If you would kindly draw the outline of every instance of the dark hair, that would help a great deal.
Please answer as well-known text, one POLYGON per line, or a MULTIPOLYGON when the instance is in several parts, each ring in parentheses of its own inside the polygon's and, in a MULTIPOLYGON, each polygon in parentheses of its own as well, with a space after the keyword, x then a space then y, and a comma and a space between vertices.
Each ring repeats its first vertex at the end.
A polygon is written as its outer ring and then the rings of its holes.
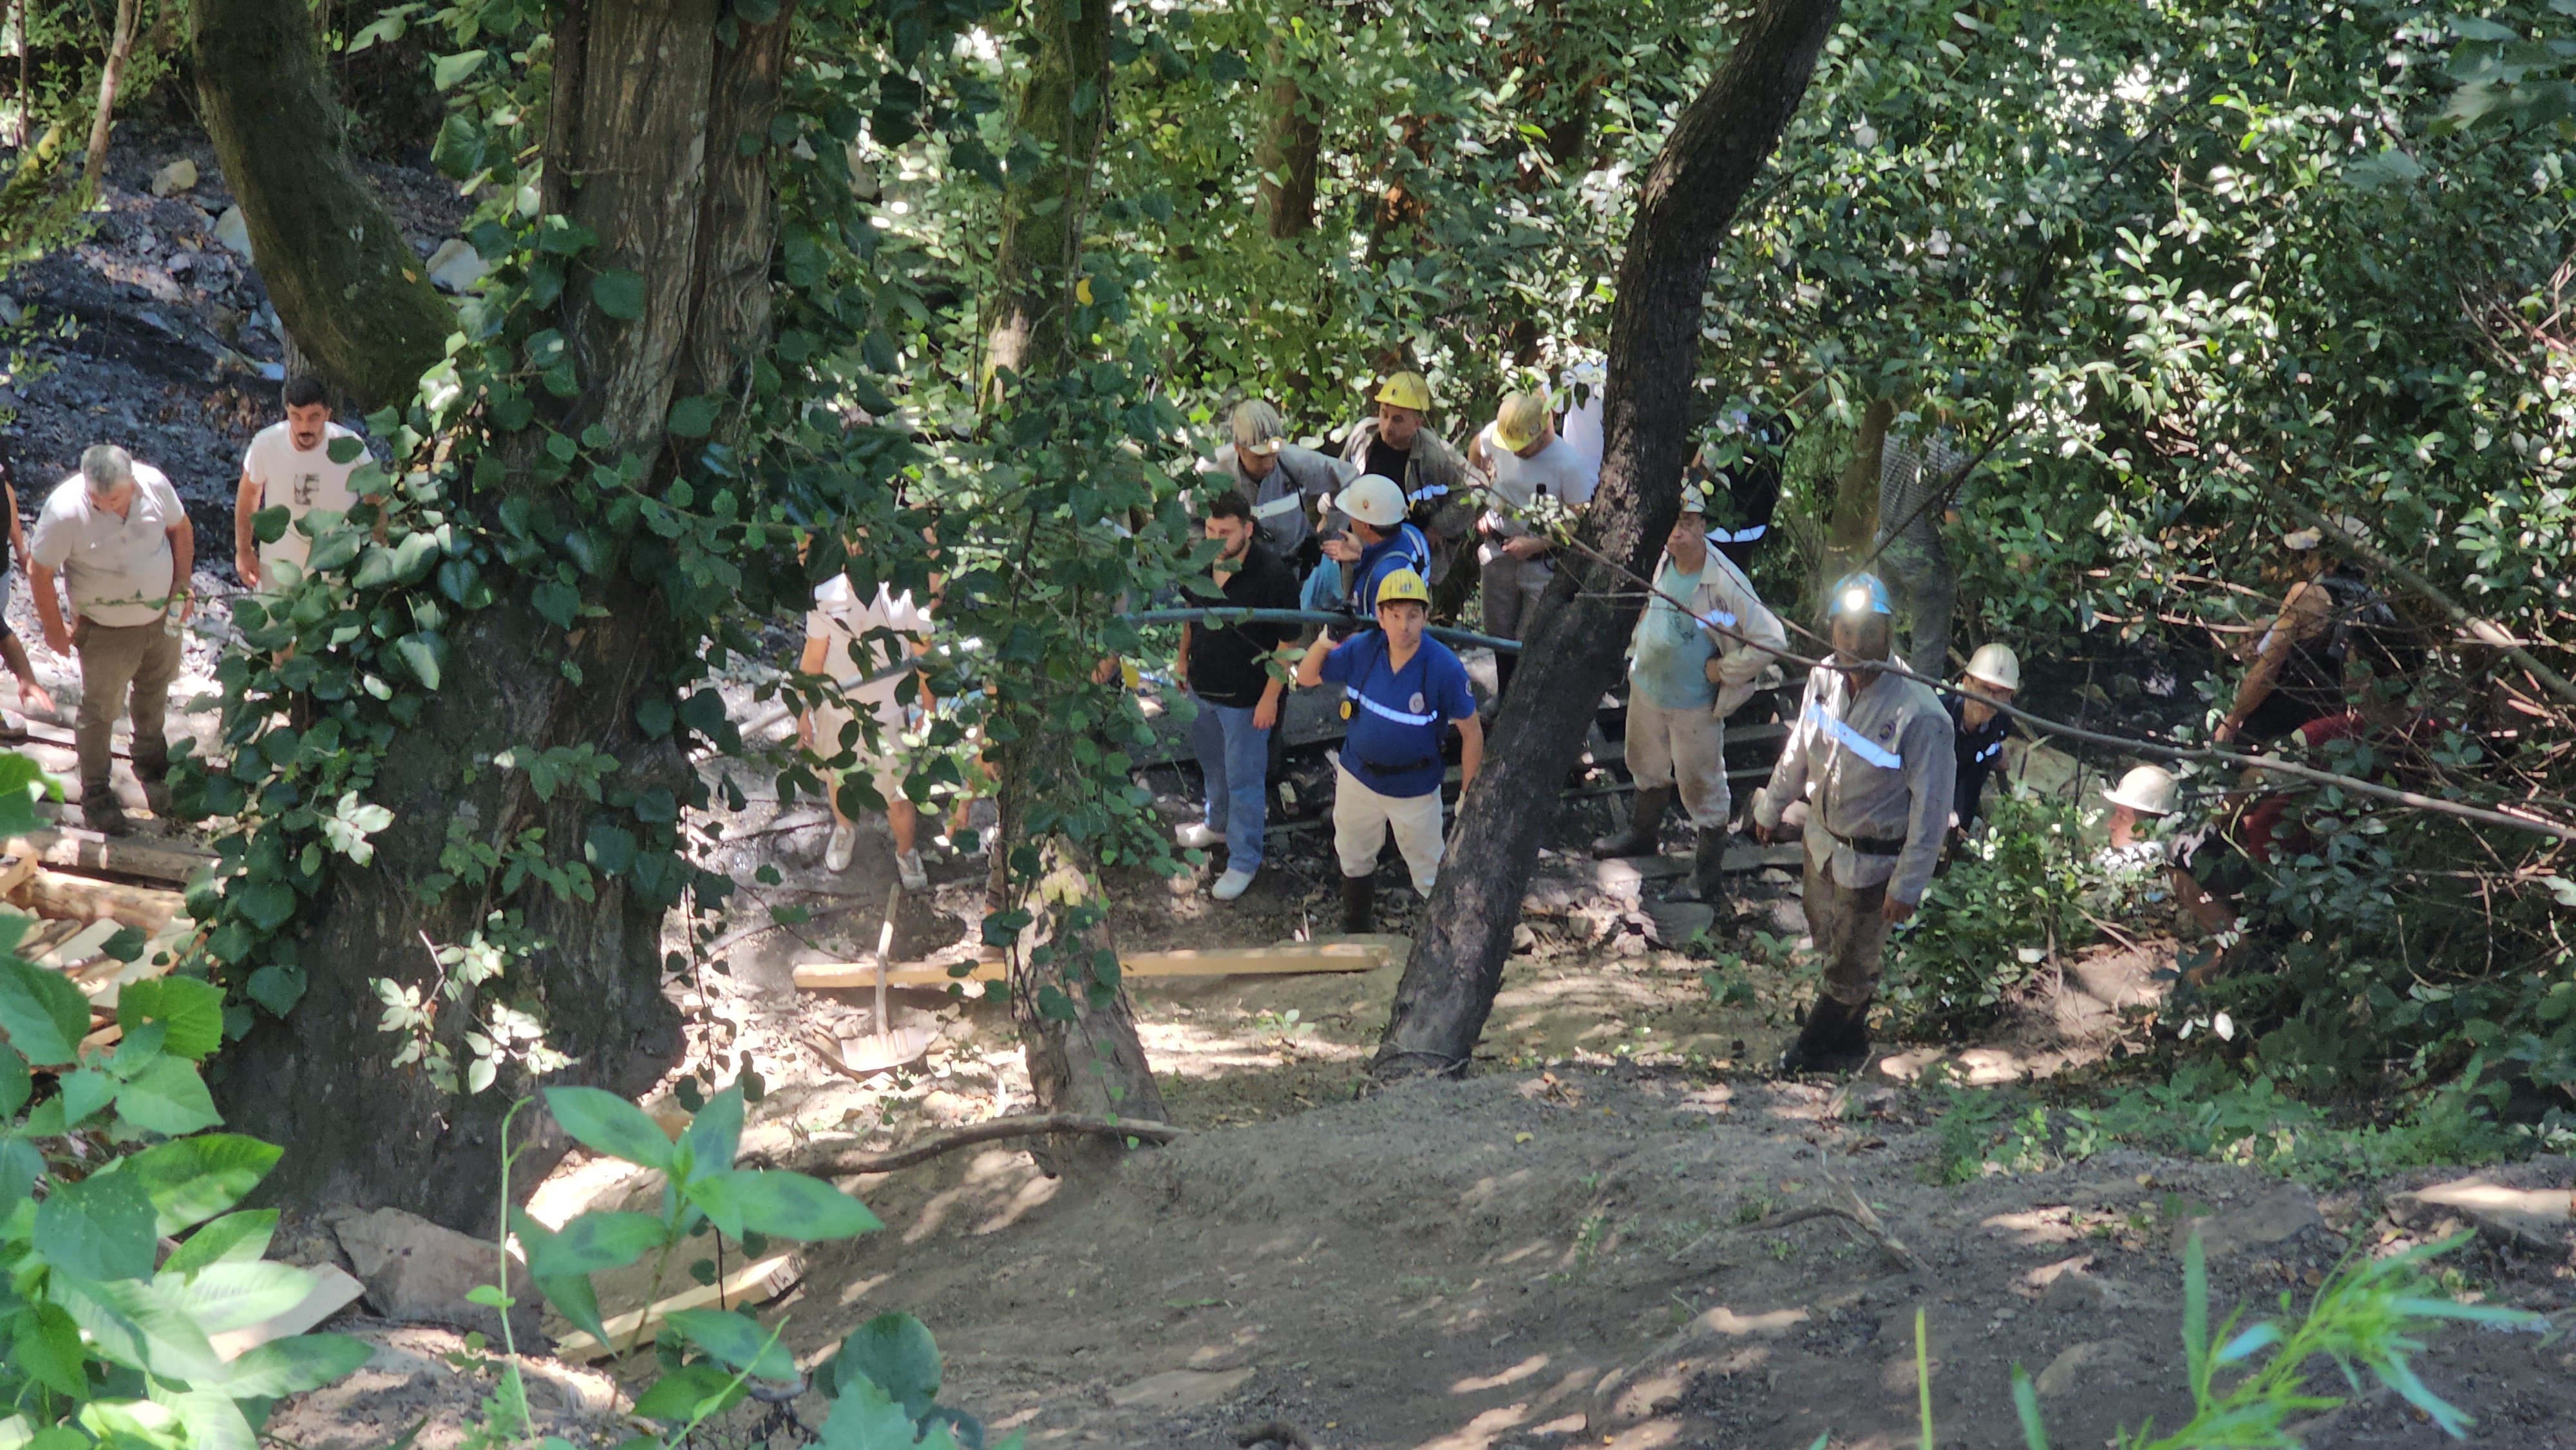
POLYGON ((1212 497, 1207 506, 1206 517, 1211 520, 1219 518, 1240 519, 1248 525, 1253 521, 1252 506, 1239 489, 1228 489, 1212 497))
POLYGON ((328 391, 323 381, 309 375, 299 374, 287 377, 281 390, 282 403, 289 409, 328 403, 328 391))

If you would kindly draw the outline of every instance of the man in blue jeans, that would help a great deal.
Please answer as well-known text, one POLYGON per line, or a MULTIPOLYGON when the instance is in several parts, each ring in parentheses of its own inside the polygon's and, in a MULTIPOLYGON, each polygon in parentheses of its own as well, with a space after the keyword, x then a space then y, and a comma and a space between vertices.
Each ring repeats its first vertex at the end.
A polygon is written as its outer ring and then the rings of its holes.
MULTIPOLYGON (((1204 849, 1223 839, 1228 851, 1227 868, 1210 890, 1216 901, 1234 901, 1246 891, 1262 859, 1270 731, 1275 727, 1284 690, 1286 660, 1276 672, 1270 662, 1299 632, 1293 624, 1185 622, 1175 674, 1200 706, 1192 741, 1206 781, 1206 817, 1179 830, 1182 845, 1204 849)), ((1251 504, 1239 491, 1228 490, 1211 501, 1204 522, 1206 538, 1220 547, 1207 584, 1192 584, 1193 601, 1237 609, 1297 609, 1298 583, 1292 570, 1257 538, 1251 504)))

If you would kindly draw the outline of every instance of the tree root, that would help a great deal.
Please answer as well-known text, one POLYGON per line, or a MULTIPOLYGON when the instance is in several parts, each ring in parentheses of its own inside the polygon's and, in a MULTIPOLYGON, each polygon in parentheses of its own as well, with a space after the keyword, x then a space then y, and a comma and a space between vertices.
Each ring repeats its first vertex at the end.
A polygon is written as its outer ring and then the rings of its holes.
POLYGON ((1312 1450, 1312 1442, 1300 1429, 1286 1421, 1275 1420, 1248 1427, 1236 1434, 1235 1443, 1244 1450, 1267 1443, 1274 1443, 1289 1450, 1312 1450))
POLYGON ((985 1142, 1040 1135, 1074 1134, 1167 1143, 1188 1131, 1168 1124, 1136 1120, 1117 1121, 1075 1114, 1003 1116, 900 1149, 873 1153, 846 1147, 847 1139, 809 1144, 806 1149, 772 1165, 823 1176, 838 1177, 889 1172, 985 1142))

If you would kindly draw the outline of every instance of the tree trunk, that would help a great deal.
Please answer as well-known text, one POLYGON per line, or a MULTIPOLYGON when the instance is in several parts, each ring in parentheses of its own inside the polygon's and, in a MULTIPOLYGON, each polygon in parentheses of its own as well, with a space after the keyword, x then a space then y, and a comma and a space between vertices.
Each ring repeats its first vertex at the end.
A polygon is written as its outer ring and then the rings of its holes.
POLYGON ((84 165, 84 187, 87 195, 95 199, 102 184, 117 95, 130 54, 138 20, 138 0, 118 0, 109 51, 104 61, 84 165))
POLYGON ((1274 34, 1265 53, 1270 78, 1265 90, 1266 127, 1255 163, 1260 174, 1259 195, 1268 235, 1275 240, 1288 240, 1313 230, 1322 129, 1320 111, 1327 91, 1292 69, 1284 36, 1274 34))
POLYGON ((1885 438, 1896 413, 1892 399, 1874 398, 1866 404, 1851 456, 1836 481, 1825 559, 1826 578, 1815 582, 1820 590, 1847 571, 1850 565, 1869 551, 1875 531, 1885 438))
MULTIPOLYGON (((1611 330, 1601 485, 1578 534, 1588 545, 1642 575, 1650 573, 1679 509, 1691 379, 1697 373, 1703 290, 1713 250, 1800 101, 1838 9, 1837 0, 1761 0, 1715 78, 1684 111, 1643 183, 1628 246, 1620 266, 1611 330)), ((1642 596, 1631 582, 1594 561, 1559 555, 1567 562, 1537 608, 1519 670, 1494 729, 1483 772, 1462 802, 1455 853, 1445 861, 1371 1072, 1382 1079, 1464 1069, 1490 1011, 1539 842, 1554 820, 1561 782, 1578 754, 1596 703, 1616 681, 1642 596)))
POLYGON ((1014 166, 1005 191, 994 306, 986 362, 987 372, 1053 370, 1069 357, 1068 317, 1079 277, 1079 256, 1109 104, 1111 15, 1109 0, 1041 0, 1029 8, 1039 49, 1026 75, 1014 118, 1016 132, 1038 147, 1042 158, 1024 179, 1014 166))
MULTIPOLYGON (((397 814, 368 869, 341 867, 298 944, 308 993, 286 1020, 263 1019, 232 1057, 223 1102, 231 1127, 291 1146, 269 1190, 296 1200, 398 1205, 473 1232, 496 1222, 500 1116, 532 1085, 515 1072, 481 1095, 451 1096, 390 1065, 393 1040, 377 1031, 372 975, 426 986, 433 978, 423 940, 457 942, 505 905, 547 944, 512 973, 542 1005, 551 1046, 577 1058, 556 1080, 640 1094, 671 1065, 681 1046, 676 1012, 663 993, 663 925, 671 893, 600 874, 595 903, 563 902, 535 883, 505 901, 461 889, 425 908, 411 884, 436 869, 452 819, 497 849, 533 825, 552 843, 578 843, 601 815, 651 842, 654 828, 567 791, 539 802, 522 772, 473 767, 502 749, 593 744, 625 763, 606 785, 691 799, 695 778, 671 738, 648 739, 635 722, 637 700, 667 690, 686 645, 651 590, 611 561, 583 591, 608 611, 567 632, 547 624, 518 589, 457 625, 449 676, 386 758, 373 795, 397 814)), ((719 0, 574 0, 555 29, 556 85, 545 169, 549 203, 602 239, 587 262, 632 269, 646 280, 644 316, 624 323, 593 308, 586 275, 566 285, 560 325, 573 343, 581 386, 553 427, 571 434, 597 423, 620 449, 655 461, 648 488, 667 483, 675 465, 662 426, 675 395, 728 389, 738 360, 759 348, 768 327, 766 252, 775 232, 765 151, 742 157, 736 138, 767 135, 791 19, 742 28, 734 48, 716 40, 719 0)), ((533 1186, 566 1145, 547 1123, 515 1181, 533 1186)), ((508 489, 540 498, 550 490, 514 468, 508 489)))
POLYGON ((242 205, 257 265, 280 320, 315 362, 325 382, 371 407, 407 400, 424 370, 439 361, 454 319, 389 213, 359 176, 344 143, 345 121, 313 41, 311 14, 295 0, 196 0, 190 7, 201 113, 229 188, 242 205))
MULTIPOLYGON (((1080 936, 1085 951, 1116 950, 1101 891, 1088 863, 1059 837, 1045 843, 1040 871, 1022 899, 1034 920, 1023 932, 1010 969, 1013 1014, 1024 1042, 1033 1093, 1044 1113, 1163 1121, 1169 1118, 1134 1026, 1132 1006, 1123 983, 1104 987, 1089 970, 1069 973, 1058 960, 1037 964, 1035 948, 1068 943, 1068 918, 1086 906, 1102 908, 1098 922, 1080 936)), ((1098 1169, 1124 1151, 1119 1140, 1084 1134, 1058 1134, 1031 1148, 1032 1155, 1050 1176, 1098 1169)))

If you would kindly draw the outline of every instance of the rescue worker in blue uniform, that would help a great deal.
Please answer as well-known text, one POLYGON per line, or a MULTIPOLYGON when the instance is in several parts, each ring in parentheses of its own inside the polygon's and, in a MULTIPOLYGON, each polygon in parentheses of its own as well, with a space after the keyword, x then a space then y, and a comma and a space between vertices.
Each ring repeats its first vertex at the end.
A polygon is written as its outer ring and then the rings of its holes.
POLYGON ((1989 643, 1977 648, 1961 678, 1961 693, 1946 700, 1953 724, 1956 771, 1955 803, 1950 824, 1954 839, 1963 838, 1981 815, 1984 786, 2002 762, 2003 747, 2010 730, 2011 718, 1993 706, 2011 703, 2020 680, 2017 657, 2006 645, 1989 643))

